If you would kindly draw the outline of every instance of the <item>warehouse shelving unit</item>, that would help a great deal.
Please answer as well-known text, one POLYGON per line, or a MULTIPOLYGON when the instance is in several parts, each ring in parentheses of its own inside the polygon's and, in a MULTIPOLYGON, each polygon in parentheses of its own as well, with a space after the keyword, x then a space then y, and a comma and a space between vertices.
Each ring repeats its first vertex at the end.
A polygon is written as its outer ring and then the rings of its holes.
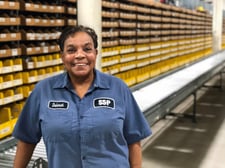
POLYGON ((19 42, 22 38, 22 35, 18 28, 21 23, 21 19, 18 15, 18 11, 20 8, 19 2, 5 1, 0 1, 0 34, 1 39, 0 41, 1 45, 0 50, 0 83, 1 81, 0 88, 0 139, 11 134, 14 120, 13 115, 16 115, 15 105, 16 106, 15 102, 23 100, 22 87, 22 59, 19 57, 22 53, 22 49, 18 46, 19 42))
POLYGON ((125 3, 124 1, 120 2, 115 0, 103 0, 103 31, 104 31, 105 20, 108 18, 105 15, 106 11, 109 7, 113 11, 119 11, 119 17, 110 20, 119 31, 119 43, 116 39, 116 44, 104 45, 104 35, 103 37, 102 62, 104 72, 112 74, 122 79, 130 86, 132 86, 144 81, 185 65, 209 55, 212 51, 212 16, 205 12, 200 12, 159 3, 151 1, 144 1, 130 0, 125 3), (105 10, 104 4, 108 4, 105 10))
POLYGON ((13 129, 25 101, 37 82, 47 77, 55 75, 62 72, 64 69, 61 62, 57 40, 64 26, 77 24, 76 21, 76 1, 69 0, 65 1, 59 0, 53 2, 51 1, 36 1, 20 0, 18 1, 0 1, 0 49, 0 127, 0 139, 11 135, 13 129))

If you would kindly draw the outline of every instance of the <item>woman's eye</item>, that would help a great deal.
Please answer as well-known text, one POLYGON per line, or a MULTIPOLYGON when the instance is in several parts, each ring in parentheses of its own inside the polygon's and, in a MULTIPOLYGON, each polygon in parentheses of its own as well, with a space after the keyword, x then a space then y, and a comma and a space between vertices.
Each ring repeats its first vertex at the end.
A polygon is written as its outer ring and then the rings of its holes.
POLYGON ((69 54, 75 53, 75 49, 68 49, 67 52, 69 54))
POLYGON ((83 50, 87 52, 93 50, 90 48, 83 48, 85 49, 83 50))

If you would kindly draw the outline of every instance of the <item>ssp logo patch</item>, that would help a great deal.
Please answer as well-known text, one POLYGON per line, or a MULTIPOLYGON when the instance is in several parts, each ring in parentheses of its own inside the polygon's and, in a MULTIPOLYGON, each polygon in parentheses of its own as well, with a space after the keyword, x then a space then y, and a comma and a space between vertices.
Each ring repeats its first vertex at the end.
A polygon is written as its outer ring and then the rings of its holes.
POLYGON ((99 97, 101 98, 97 98, 93 100, 93 104, 94 108, 105 107, 114 109, 115 107, 115 100, 111 98, 103 97, 99 97))

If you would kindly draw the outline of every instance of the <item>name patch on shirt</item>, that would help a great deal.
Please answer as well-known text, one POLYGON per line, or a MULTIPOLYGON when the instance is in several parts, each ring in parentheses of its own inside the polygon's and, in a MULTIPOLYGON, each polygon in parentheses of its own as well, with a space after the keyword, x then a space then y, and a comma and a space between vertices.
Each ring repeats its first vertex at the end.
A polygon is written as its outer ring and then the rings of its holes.
POLYGON ((53 109, 64 109, 64 110, 68 109, 69 105, 69 102, 65 101, 57 101, 51 100, 53 101, 49 101, 48 104, 48 108, 53 109))
POLYGON ((102 98, 97 98, 93 100, 93 102, 94 108, 105 107, 114 109, 115 107, 115 100, 111 98, 101 97, 102 98))

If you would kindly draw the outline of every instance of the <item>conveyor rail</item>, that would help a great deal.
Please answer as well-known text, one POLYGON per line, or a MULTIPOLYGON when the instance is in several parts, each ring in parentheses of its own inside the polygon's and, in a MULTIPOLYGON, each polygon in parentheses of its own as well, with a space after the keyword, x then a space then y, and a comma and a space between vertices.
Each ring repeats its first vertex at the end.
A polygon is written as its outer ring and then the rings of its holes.
MULTIPOLYGON (((16 142, 18 142, 14 139, 16 138, 10 137, 1 142, 0 140, 0 168, 12 168, 13 166, 13 161, 15 156, 16 150, 16 142)), ((42 138, 41 140, 36 147, 33 154, 30 162, 29 163, 27 168, 47 168, 47 159, 45 147, 42 138)))
MULTIPOLYGON (((171 113, 171 110, 184 100, 186 98, 191 95, 194 95, 194 100, 193 115, 191 116, 194 122, 196 121, 196 95, 198 90, 209 80, 216 75, 220 74, 221 79, 224 67, 225 69, 225 51, 221 51, 210 56, 198 62, 188 66, 174 73, 168 75, 154 82, 133 91, 134 96, 137 102, 141 109, 144 113, 150 125, 154 124, 158 120, 162 118, 171 113)), ((222 81, 221 86, 222 88, 222 81)))
MULTIPOLYGON (((183 100, 187 97, 192 94, 194 95, 194 106, 196 102, 196 93, 198 89, 202 86, 210 79, 214 76, 220 73, 224 69, 225 65, 225 51, 221 51, 206 58, 196 63, 190 65, 173 73, 169 74, 150 83, 147 82, 144 86, 142 84, 140 88, 136 87, 132 89, 133 94, 150 125, 152 125, 158 120, 170 113, 171 109, 175 107, 183 100)), ((0 142, 0 168, 11 168, 12 166, 16 150, 16 143, 15 139, 11 138, 5 142, 0 142)), ((28 167, 31 168, 47 168, 47 159, 44 144, 42 139, 35 149, 30 163, 28 167)), ((194 107, 193 114, 195 120, 196 111, 194 107)))

